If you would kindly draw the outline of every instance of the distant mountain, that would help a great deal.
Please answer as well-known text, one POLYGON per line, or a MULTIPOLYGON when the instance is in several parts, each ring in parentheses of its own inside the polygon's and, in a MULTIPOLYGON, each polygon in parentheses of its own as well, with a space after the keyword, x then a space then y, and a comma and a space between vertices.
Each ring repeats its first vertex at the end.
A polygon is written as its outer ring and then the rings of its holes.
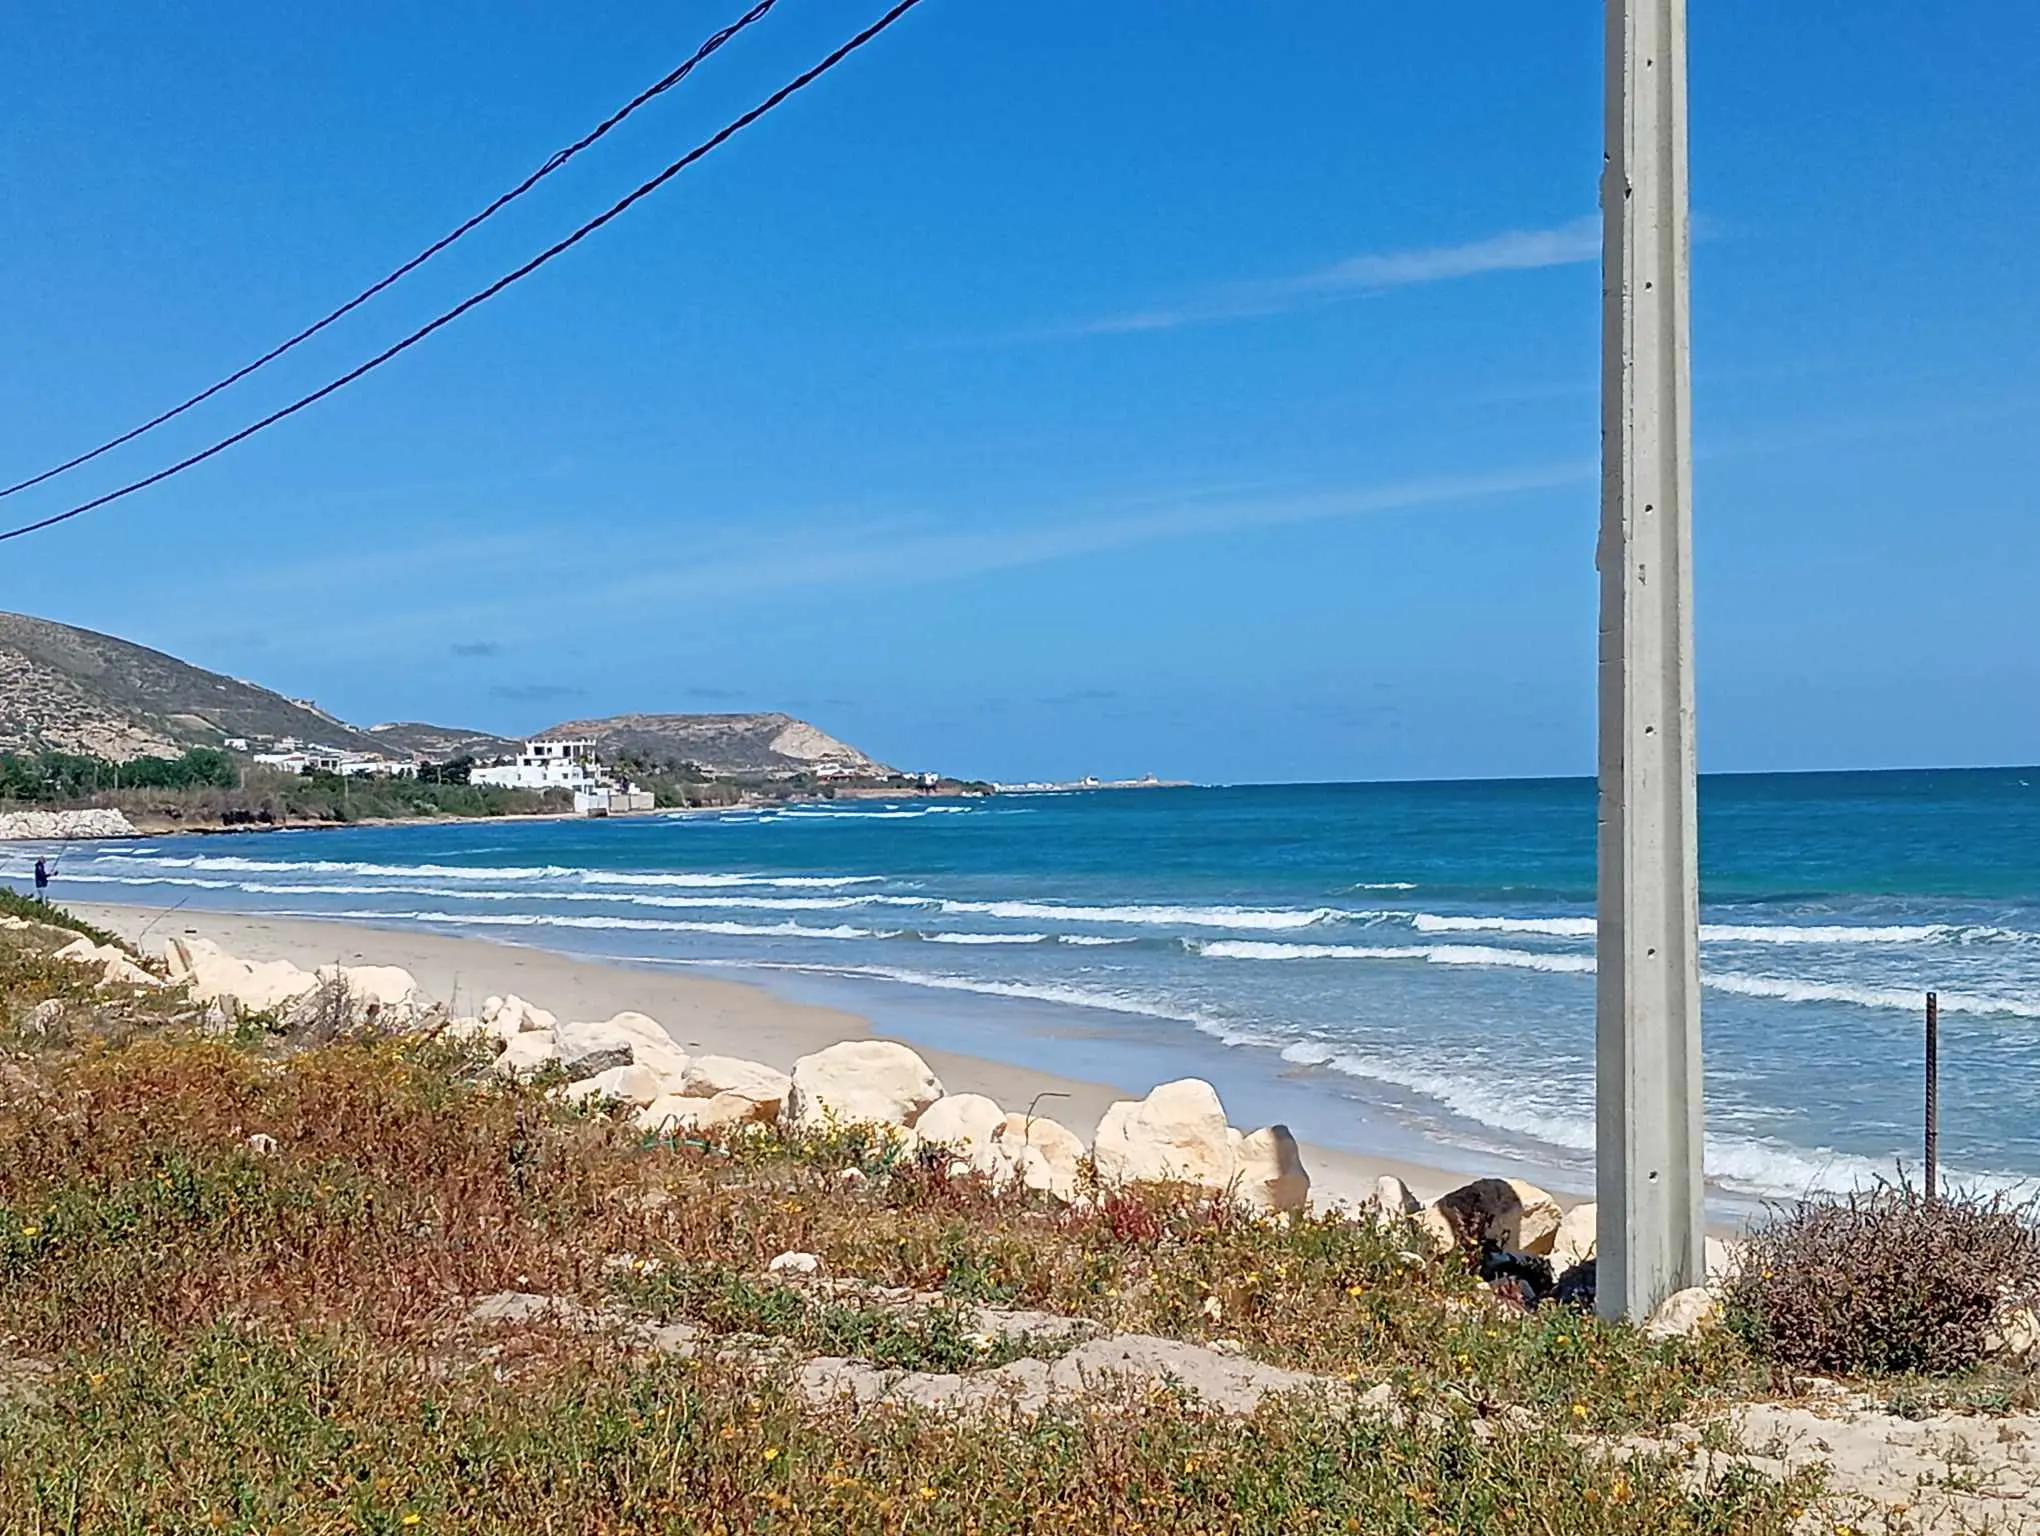
POLYGON ((894 770, 808 723, 780 712, 745 714, 635 714, 562 722, 544 734, 593 738, 601 755, 628 755, 655 764, 674 766, 690 763, 717 773, 782 775, 829 766, 860 774, 887 775, 894 770))
POLYGON ((229 737, 272 738, 285 735, 366 752, 379 750, 374 739, 304 701, 293 701, 266 688, 189 665, 163 653, 113 637, 34 617, 0 613, 0 749, 62 749, 118 760, 219 744, 229 737))
MULTIPOLYGON (((520 741, 485 732, 413 722, 354 727, 305 700, 293 700, 253 683, 217 674, 125 640, 31 616, 0 613, 0 750, 55 749, 121 761, 245 738, 257 746, 282 737, 387 757, 445 759, 466 755, 485 760, 514 754, 520 741)), ((855 773, 886 774, 891 771, 858 750, 787 714, 631 715, 564 722, 543 734, 592 737, 604 755, 630 755, 655 764, 693 764, 715 773, 785 775, 829 765, 855 773)))

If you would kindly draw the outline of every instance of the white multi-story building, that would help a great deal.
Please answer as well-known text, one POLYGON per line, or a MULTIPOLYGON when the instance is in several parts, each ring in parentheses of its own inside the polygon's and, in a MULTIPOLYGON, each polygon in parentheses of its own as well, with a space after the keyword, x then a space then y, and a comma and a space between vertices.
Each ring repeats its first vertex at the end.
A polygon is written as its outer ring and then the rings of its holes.
POLYGON ((518 756, 508 763, 473 769, 470 783, 529 789, 565 789, 580 792, 606 787, 608 781, 595 760, 595 744, 591 738, 535 739, 527 741, 518 756))

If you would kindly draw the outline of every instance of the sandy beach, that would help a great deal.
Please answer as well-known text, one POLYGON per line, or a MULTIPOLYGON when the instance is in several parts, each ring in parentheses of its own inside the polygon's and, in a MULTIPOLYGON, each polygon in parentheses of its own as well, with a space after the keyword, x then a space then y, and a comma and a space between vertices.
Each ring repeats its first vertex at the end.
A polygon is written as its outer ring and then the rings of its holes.
MULTIPOLYGON (((397 965, 409 970, 428 994, 471 1012, 487 995, 515 993, 566 1018, 602 1019, 629 1008, 657 1018, 679 1045, 690 1052, 736 1055, 788 1070, 796 1058, 838 1041, 874 1035, 870 1021, 852 1012, 784 999, 757 985, 576 958, 537 948, 348 922, 155 908, 72 901, 68 910, 148 949, 170 936, 201 936, 248 960, 288 960, 306 969, 325 963, 397 965)), ((1109 1103, 1148 1092, 1154 1082, 1098 1083, 916 1045, 949 1092, 982 1093, 1010 1110, 1038 1104, 1040 1113, 1063 1122, 1088 1142, 1109 1103)), ((1401 1177, 1420 1198, 1432 1199, 1465 1181, 1466 1174, 1307 1144, 1303 1148, 1315 1202, 1363 1199, 1383 1173, 1401 1177)))

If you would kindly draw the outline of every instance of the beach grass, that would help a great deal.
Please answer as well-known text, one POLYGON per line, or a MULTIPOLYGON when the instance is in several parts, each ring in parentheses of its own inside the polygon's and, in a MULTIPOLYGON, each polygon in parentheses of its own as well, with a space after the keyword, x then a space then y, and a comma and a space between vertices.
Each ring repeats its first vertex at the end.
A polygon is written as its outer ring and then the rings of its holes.
POLYGON ((1003 1193, 861 1134, 790 1138, 762 1130, 715 1147, 648 1139, 622 1118, 495 1081, 472 1049, 432 1039, 359 1036, 312 1044, 269 1030, 205 1039, 176 991, 91 992, 66 981, 39 929, 0 935, 0 1529, 916 1531, 1301 1531, 1784 1532, 1815 1486, 1734 1474, 1700 1485, 1677 1454, 1608 1454, 1617 1436, 1667 1428, 1760 1385, 1765 1371, 1729 1333, 1659 1343, 1567 1310, 1514 1311, 1400 1226, 1335 1218, 1251 1221, 1212 1201, 1151 1190, 1069 1210, 1041 1195, 1003 1193), (793 1375, 804 1356, 838 1353, 896 1369, 967 1371, 1064 1346, 1023 1332, 984 1345, 969 1319, 982 1303, 1034 1308, 1110 1328, 1206 1342, 1323 1378, 1320 1387, 1224 1415, 1173 1389, 971 1416, 810 1401, 793 1375), (594 1316, 686 1321, 708 1341, 688 1359, 648 1352, 614 1331, 528 1320, 477 1330, 473 1299, 508 1291, 569 1300, 594 1316), (909 1311, 771 1275, 768 1261, 788 1249, 814 1253, 838 1283, 913 1291, 929 1302, 909 1311), (1355 1389, 1385 1388, 1393 1411, 1355 1412, 1355 1389), (63 1018, 23 1028, 53 998, 63 1018))

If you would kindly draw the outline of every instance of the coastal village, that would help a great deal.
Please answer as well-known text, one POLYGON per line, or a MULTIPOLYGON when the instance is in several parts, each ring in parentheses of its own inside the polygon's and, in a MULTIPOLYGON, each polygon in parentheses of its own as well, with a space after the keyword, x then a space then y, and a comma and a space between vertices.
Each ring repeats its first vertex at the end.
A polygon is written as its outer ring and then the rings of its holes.
MULTIPOLYGON (((601 764, 592 738, 536 738, 525 741, 515 756, 475 765, 467 770, 468 783, 538 791, 557 790, 571 795, 574 810, 582 815, 603 816, 653 810, 655 795, 612 773, 601 764)), ((247 753, 254 764, 288 773, 329 773, 344 777, 416 778, 427 763, 422 757, 399 758, 297 741, 288 735, 253 747, 247 738, 228 738, 226 748, 247 753)))

